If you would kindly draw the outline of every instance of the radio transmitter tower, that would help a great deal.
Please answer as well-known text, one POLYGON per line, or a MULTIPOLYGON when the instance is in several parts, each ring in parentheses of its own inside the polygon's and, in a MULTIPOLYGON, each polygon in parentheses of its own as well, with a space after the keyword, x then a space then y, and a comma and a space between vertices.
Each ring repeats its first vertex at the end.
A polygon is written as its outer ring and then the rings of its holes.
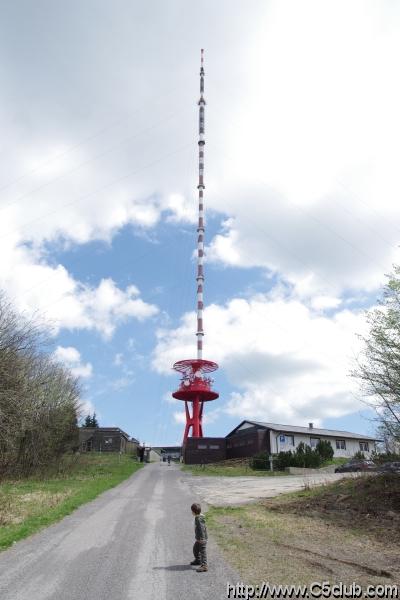
POLYGON ((204 236, 205 232, 204 217, 204 158, 205 136, 205 107, 206 103, 204 97, 204 50, 201 50, 200 84, 199 115, 199 138, 198 142, 199 152, 199 173, 198 190, 199 202, 198 215, 197 274, 196 278, 197 284, 197 358, 178 361, 172 367, 182 375, 179 389, 171 395, 175 398, 185 402, 186 423, 183 441, 184 446, 192 428, 192 437, 203 437, 202 421, 204 402, 215 400, 219 397, 218 393, 212 390, 212 380, 206 375, 219 367, 216 363, 203 359, 203 316, 204 268, 203 262, 204 254, 204 236))

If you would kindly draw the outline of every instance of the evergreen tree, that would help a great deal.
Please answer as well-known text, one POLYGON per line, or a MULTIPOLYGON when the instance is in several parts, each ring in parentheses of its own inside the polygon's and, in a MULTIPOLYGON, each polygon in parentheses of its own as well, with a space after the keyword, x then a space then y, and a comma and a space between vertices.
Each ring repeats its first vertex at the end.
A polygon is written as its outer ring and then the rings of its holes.
POLYGON ((91 428, 92 426, 92 418, 90 414, 88 414, 85 418, 84 422, 83 427, 87 428, 91 428))
POLYGON ((331 444, 328 440, 319 440, 316 447, 316 451, 320 456, 323 461, 330 460, 333 458, 334 454, 334 450, 331 444))

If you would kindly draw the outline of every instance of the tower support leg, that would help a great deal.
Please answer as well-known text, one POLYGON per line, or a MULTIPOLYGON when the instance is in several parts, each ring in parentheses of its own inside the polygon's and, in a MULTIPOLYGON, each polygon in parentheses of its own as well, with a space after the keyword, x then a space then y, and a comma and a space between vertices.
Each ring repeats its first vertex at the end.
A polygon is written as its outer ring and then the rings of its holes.
POLYGON ((193 401, 193 415, 192 419, 193 425, 193 437, 200 437, 200 402, 199 397, 196 397, 193 401))
POLYGON ((183 440, 183 444, 184 446, 186 442, 188 437, 189 437, 189 433, 191 425, 191 419, 189 410, 187 402, 185 400, 185 403, 186 423, 183 440))

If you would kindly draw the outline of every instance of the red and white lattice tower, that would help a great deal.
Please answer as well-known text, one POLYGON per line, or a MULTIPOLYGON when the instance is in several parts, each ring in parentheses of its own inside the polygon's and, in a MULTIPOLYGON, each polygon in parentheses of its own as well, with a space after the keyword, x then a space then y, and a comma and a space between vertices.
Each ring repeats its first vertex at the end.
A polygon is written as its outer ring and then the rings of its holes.
POLYGON ((204 257, 204 236, 205 232, 204 215, 204 158, 205 136, 205 107, 206 103, 204 97, 204 51, 201 50, 200 88, 199 111, 199 138, 198 142, 199 152, 199 173, 198 190, 199 202, 197 230, 198 234, 197 273, 196 279, 197 283, 197 358, 178 361, 172 367, 182 375, 179 389, 172 394, 173 398, 185 401, 186 423, 183 442, 184 445, 192 429, 192 437, 203 437, 202 421, 204 402, 215 400, 219 397, 218 393, 212 390, 212 380, 206 375, 219 367, 216 363, 203 359, 203 315, 204 267, 203 261, 204 257))

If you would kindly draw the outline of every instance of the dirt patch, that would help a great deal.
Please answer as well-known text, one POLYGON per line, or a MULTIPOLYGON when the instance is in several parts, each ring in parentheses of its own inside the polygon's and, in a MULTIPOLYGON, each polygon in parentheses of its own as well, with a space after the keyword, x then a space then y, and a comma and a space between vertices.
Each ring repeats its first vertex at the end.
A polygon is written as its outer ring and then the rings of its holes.
POLYGON ((355 582, 362 586, 384 584, 392 585, 400 581, 400 553, 398 542, 397 479, 394 483, 390 478, 369 478, 339 482, 322 489, 274 498, 255 504, 234 508, 212 508, 209 513, 210 528, 214 533, 227 559, 239 572, 245 581, 254 585, 266 580, 272 584, 307 585, 315 581, 350 584, 355 582))
POLYGON ((400 534, 400 476, 391 474, 387 474, 374 477, 362 477, 357 479, 343 480, 312 493, 305 493, 303 498, 298 496, 294 498, 284 498, 263 501, 264 506, 273 511, 301 515, 307 514, 310 518, 323 520, 339 527, 358 529, 381 540, 397 544, 400 534))
POLYGON ((73 490, 66 490, 61 492, 38 491, 16 494, 8 494, 0 493, 0 526, 15 525, 21 523, 28 518, 37 514, 44 509, 50 509, 55 507, 71 494, 73 490))
POLYGON ((329 581, 333 583, 343 582, 349 585, 354 581, 363 586, 374 584, 392 584, 400 581, 399 552, 397 547, 391 546, 358 532, 346 531, 328 523, 318 522, 309 517, 277 514, 260 505, 242 507, 231 515, 218 514, 222 509, 213 509, 212 528, 227 559, 239 572, 245 581, 254 585, 266 581, 277 585, 282 584, 307 585, 314 581, 329 581))

